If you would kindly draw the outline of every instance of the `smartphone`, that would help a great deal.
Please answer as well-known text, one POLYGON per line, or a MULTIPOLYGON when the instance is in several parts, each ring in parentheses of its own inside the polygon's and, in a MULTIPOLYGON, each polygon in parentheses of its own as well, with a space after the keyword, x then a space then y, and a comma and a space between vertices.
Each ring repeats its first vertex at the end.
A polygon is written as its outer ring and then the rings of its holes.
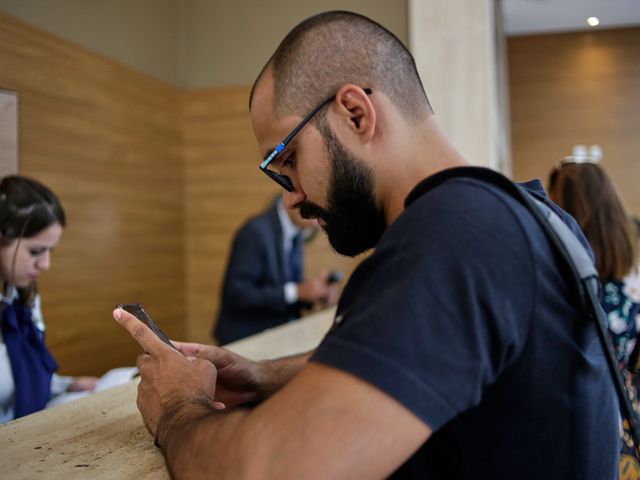
POLYGON ((331 272, 330 273, 327 279, 327 283, 330 284, 336 283, 340 281, 342 279, 343 275, 341 271, 335 270, 331 272))
POLYGON ((168 345, 175 349, 176 348, 169 339, 146 312, 140 303, 130 303, 126 304, 120 304, 115 307, 120 308, 132 314, 146 325, 164 342, 168 345))

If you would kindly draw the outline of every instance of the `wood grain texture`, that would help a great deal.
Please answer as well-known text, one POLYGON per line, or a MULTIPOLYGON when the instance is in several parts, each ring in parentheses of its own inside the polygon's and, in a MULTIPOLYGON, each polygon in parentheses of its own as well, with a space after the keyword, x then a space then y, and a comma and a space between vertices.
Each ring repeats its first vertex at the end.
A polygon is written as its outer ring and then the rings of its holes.
POLYGON ((640 156, 640 27, 563 34, 513 37, 508 40, 509 81, 511 110, 513 173, 514 179, 520 181, 537 177, 545 182, 552 167, 559 158, 569 154, 574 144, 599 144, 603 150, 602 166, 612 178, 631 213, 640 214, 640 156))
POLYGON ((0 14, 0 87, 19 92, 20 111, 20 173, 38 178, 58 194, 67 213, 68 225, 52 260, 52 268, 39 282, 47 331, 47 342, 63 374, 101 374, 108 368, 132 364, 140 349, 112 319, 111 311, 115 304, 134 300, 146 303, 151 314, 170 336, 184 336, 184 276, 183 167, 180 156, 181 138, 179 118, 180 96, 176 89, 30 27, 7 16, 0 14))
MULTIPOLYGON (((265 209, 279 192, 278 187, 258 170, 260 152, 251 128, 248 110, 249 86, 205 90, 197 90, 183 93, 183 113, 186 211, 186 275, 188 315, 188 335, 191 340, 203 342, 211 341, 211 330, 219 307, 221 286, 234 234, 247 219, 265 209)), ((306 248, 305 271, 307 276, 316 274, 323 269, 340 269, 348 276, 360 259, 347 259, 332 252, 324 235, 318 234, 306 248)))

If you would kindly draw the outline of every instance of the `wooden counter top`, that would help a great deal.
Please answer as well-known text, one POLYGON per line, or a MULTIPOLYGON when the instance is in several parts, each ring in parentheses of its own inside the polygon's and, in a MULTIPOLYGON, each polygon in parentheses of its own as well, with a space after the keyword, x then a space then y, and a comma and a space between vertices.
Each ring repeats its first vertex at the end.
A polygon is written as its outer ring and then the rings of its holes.
MULTIPOLYGON (((169 479, 162 453, 154 446, 153 439, 145 427, 135 404, 137 380, 127 384, 94 394, 73 402, 59 405, 0 426, 0 478, 8 480, 43 478, 51 479, 169 479)), ((330 326, 334 312, 333 308, 225 346, 252 359, 272 358, 303 352, 315 348, 330 326)))

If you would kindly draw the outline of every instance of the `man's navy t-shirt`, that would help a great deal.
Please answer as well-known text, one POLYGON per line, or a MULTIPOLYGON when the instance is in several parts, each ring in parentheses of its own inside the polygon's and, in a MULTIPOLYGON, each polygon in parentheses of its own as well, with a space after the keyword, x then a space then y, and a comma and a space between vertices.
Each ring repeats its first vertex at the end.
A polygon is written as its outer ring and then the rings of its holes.
POLYGON ((353 274, 341 298, 336 316, 340 320, 320 345, 312 360, 347 371, 378 387, 405 406, 433 430, 431 438, 395 473, 393 478, 447 479, 612 479, 616 477, 618 447, 618 412, 615 394, 593 324, 583 318, 571 302, 572 294, 545 235, 529 212, 511 196, 494 185, 471 178, 456 177, 439 183, 436 175, 420 183, 421 195, 410 195, 406 209, 387 230, 372 255, 364 261, 353 274))

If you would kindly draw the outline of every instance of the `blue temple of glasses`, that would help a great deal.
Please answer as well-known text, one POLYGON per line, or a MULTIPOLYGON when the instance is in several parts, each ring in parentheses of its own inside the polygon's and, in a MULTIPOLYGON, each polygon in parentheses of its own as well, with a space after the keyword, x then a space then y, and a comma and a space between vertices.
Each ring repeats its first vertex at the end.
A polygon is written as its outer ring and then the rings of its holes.
POLYGON ((262 169, 266 168, 273 158, 277 155, 285 148, 285 144, 284 143, 280 143, 280 144, 276 146, 274 150, 270 153, 260 165, 262 169))

